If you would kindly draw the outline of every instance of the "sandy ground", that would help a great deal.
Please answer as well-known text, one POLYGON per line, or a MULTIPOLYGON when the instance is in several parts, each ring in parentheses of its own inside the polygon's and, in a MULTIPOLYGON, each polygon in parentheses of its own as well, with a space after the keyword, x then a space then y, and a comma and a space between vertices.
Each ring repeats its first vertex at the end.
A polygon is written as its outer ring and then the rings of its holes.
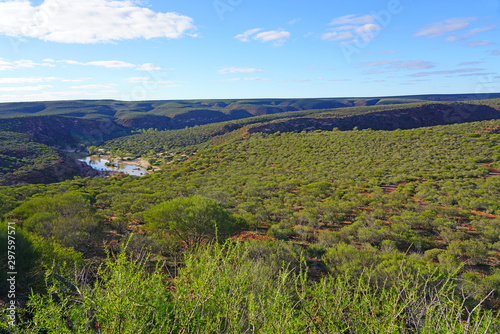
MULTIPOLYGON (((119 159, 121 158, 110 159, 110 157, 106 155, 100 155, 100 158, 108 160, 118 164, 129 165, 133 165, 141 167, 145 169, 146 169, 150 166, 149 162, 143 159, 138 158, 140 159, 126 160, 127 158, 126 156, 124 160, 119 159)), ((152 166, 154 170, 159 170, 162 169, 156 166, 152 166)), ((92 156, 93 157, 96 155, 92 156)))

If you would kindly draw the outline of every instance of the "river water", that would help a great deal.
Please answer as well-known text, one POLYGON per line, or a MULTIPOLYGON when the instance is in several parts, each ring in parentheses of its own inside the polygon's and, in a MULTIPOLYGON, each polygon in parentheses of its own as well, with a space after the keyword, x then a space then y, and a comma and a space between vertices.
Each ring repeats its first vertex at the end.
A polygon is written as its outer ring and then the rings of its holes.
POLYGON ((142 176, 150 173, 147 170, 139 166, 126 164, 114 163, 114 166, 105 166, 110 160, 100 158, 96 156, 91 156, 79 160, 86 163, 93 168, 97 170, 110 172, 113 173, 119 173, 121 172, 129 175, 142 176))

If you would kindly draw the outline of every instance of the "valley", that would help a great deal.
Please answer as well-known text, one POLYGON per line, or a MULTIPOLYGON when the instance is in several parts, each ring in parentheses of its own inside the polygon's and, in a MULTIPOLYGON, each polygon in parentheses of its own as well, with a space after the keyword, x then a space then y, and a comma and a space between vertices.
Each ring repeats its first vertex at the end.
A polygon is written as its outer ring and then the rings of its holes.
MULTIPOLYGON (((479 328, 500 326, 498 318, 500 279, 500 99, 436 101, 424 102, 421 97, 393 98, 394 105, 378 98, 340 106, 303 100, 301 109, 235 119, 215 119, 212 112, 186 112, 187 127, 163 130, 149 125, 172 125, 173 118, 161 114, 153 123, 136 123, 79 114, 14 116, 0 118, 2 166, 0 197, 2 221, 17 223, 19 243, 24 245, 19 268, 25 273, 17 285, 23 296, 21 307, 27 307, 43 321, 34 324, 27 315, 22 326, 37 328, 66 328, 66 323, 53 315, 94 322, 118 293, 126 302, 118 304, 115 312, 140 312, 129 303, 153 302, 155 308, 137 317, 144 328, 164 327, 175 333, 180 323, 191 331, 214 325, 215 320, 233 309, 237 311, 228 326, 243 329, 271 326, 265 319, 253 316, 277 317, 286 315, 291 321, 279 323, 289 330, 314 326, 322 331, 386 324, 395 328, 417 328, 410 315, 416 307, 425 307, 421 328, 459 326, 464 322, 451 320, 459 315, 479 328), (76 159, 92 161, 103 168, 109 160, 121 168, 129 167, 139 174, 115 172, 105 175, 76 159), (56 294, 68 307, 62 308, 48 293, 56 294), (380 305, 391 312, 371 311, 372 305, 380 305), (144 323, 154 318, 154 327, 144 323), (305 109, 308 104, 322 109, 305 109), (185 312, 198 319, 194 323, 185 312)), ((89 104, 101 113, 123 103, 105 101, 89 104)), ((196 102, 227 109, 222 102, 196 102)), ((105 321, 114 321, 119 315, 110 310, 105 321)))

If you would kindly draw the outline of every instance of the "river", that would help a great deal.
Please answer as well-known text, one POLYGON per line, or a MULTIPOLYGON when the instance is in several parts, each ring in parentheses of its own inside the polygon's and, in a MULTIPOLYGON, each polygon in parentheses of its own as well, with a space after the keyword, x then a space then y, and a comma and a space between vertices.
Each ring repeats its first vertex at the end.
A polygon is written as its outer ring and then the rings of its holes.
POLYGON ((106 165, 110 160, 100 158, 96 156, 91 156, 79 160, 86 163, 93 168, 97 170, 113 173, 124 173, 129 175, 142 176, 150 173, 147 170, 139 166, 130 164, 123 164, 115 162, 112 166, 106 165))

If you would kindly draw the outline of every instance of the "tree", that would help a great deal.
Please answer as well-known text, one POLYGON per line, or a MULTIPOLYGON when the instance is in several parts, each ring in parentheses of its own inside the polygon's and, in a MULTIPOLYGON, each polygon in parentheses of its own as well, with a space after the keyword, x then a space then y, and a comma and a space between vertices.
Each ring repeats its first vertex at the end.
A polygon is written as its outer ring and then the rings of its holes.
POLYGON ((96 153, 100 150, 95 146, 91 146, 87 148, 88 153, 91 155, 97 154, 96 153))
POLYGON ((162 233, 169 233, 178 237, 189 245, 203 242, 204 240, 217 238, 222 240, 240 231, 246 227, 246 223, 243 219, 235 217, 228 211, 223 208, 216 200, 197 195, 186 198, 178 198, 167 201, 151 207, 144 212, 144 218, 147 228, 162 233))
POLYGON ((47 239, 51 239, 66 247, 73 247, 78 250, 86 250, 90 244, 98 245, 101 241, 100 237, 103 230, 103 216, 99 214, 92 204, 94 200, 89 194, 75 191, 70 191, 63 194, 58 194, 51 196, 35 197, 25 202, 12 211, 12 218, 22 220, 21 227, 25 228, 28 232, 33 232, 47 239))

